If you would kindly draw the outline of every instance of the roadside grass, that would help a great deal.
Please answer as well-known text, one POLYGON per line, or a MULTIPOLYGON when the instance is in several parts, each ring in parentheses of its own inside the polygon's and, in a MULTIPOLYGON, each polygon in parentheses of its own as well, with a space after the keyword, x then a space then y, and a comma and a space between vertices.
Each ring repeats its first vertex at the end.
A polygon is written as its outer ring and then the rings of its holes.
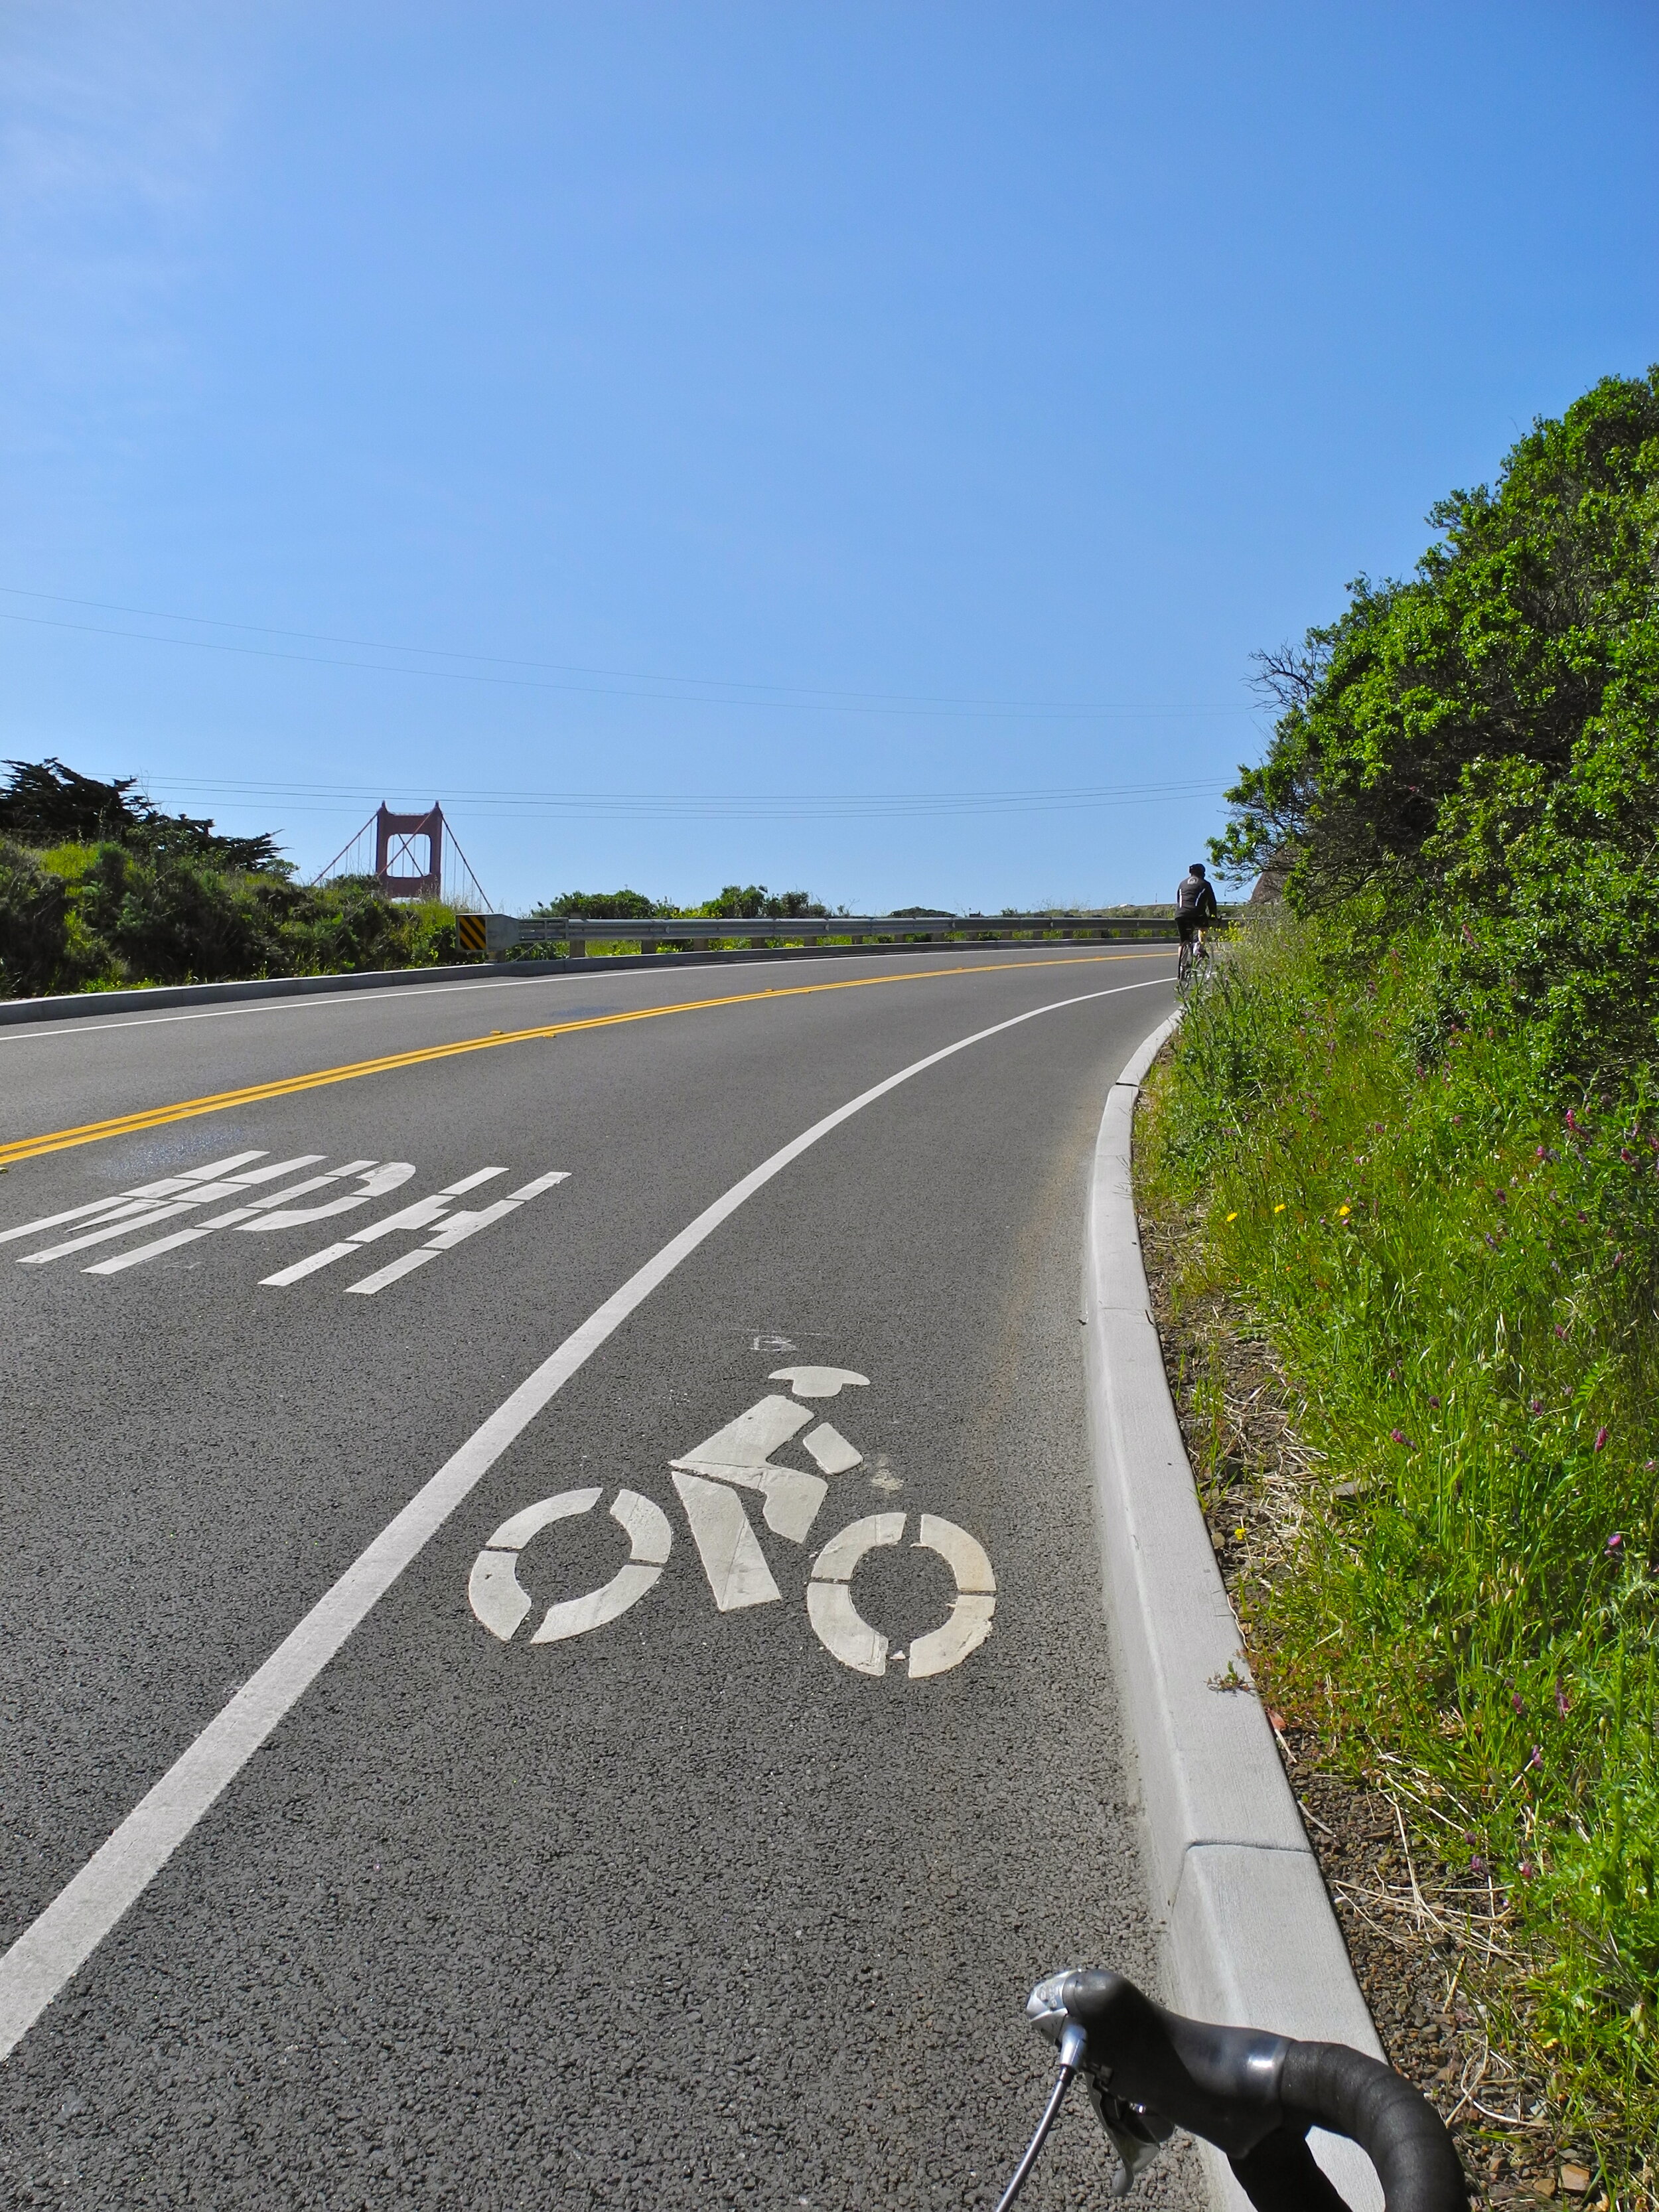
POLYGON ((1406 942, 1358 964, 1314 925, 1283 915, 1246 928, 1192 1004, 1172 1054, 1151 1083, 1139 1170, 1146 1207, 1195 1219, 1190 1287, 1240 1299, 1289 1378, 1310 1474, 1291 1528, 1290 1570, 1243 1601, 1244 1626, 1265 1690, 1284 1711, 1335 1744, 1352 1773, 1386 1784, 1418 1837, 1447 1866, 1490 1881, 1517 1943, 1513 2022, 1565 2132, 1593 2146, 1612 2204, 1653 2202, 1646 2159, 1659 2137, 1659 1762, 1655 1739, 1659 1536, 1659 1103, 1637 1097, 1553 1100, 1539 1082, 1525 1038, 1464 1033, 1426 1058, 1430 948, 1406 942))

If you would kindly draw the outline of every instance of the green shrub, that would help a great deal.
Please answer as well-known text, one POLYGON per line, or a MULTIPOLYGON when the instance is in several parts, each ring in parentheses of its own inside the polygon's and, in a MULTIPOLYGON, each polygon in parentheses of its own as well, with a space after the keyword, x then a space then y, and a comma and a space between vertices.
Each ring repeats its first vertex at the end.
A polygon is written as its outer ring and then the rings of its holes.
POLYGON ((1243 772, 1216 860, 1236 872, 1287 866, 1286 896, 1297 910, 1340 915, 1350 936, 1373 949, 1431 910, 1446 918, 1437 988, 1425 1006, 1438 1038, 1459 1026, 1526 1022, 1538 1066, 1552 1081, 1623 1080, 1659 1067, 1659 905, 1651 890, 1659 848, 1659 368, 1642 380, 1606 378, 1555 422, 1539 422, 1507 456, 1497 487, 1450 494, 1429 518, 1444 533, 1407 583, 1354 584, 1347 612, 1294 647, 1261 657, 1263 686, 1283 710, 1264 762, 1243 772))
POLYGON ((1245 1607, 1274 1695, 1332 1735, 1355 1765, 1404 1777, 1420 1802, 1419 1826, 1453 1865, 1491 1868, 1530 1944, 1534 2033, 1571 2117, 1625 2149, 1659 2136, 1659 1763, 1655 1741, 1659 1518, 1659 1099, 1650 1089, 1581 1092, 1566 1106, 1540 1081, 1535 1038, 1502 1025, 1449 1030, 1437 1061, 1421 1060, 1419 1040, 1444 986, 1444 945, 1424 929, 1364 963, 1346 924, 1280 917, 1250 927, 1191 1006, 1169 1066, 1155 1081, 1142 1176, 1153 1206, 1197 1210, 1204 1279, 1240 1299, 1304 1399, 1303 1438, 1320 1456, 1288 1575, 1245 1607))
POLYGON ((65 963, 69 939, 68 890, 62 876, 45 866, 41 856, 0 835, 0 994, 9 996, 40 994, 57 988, 65 963))

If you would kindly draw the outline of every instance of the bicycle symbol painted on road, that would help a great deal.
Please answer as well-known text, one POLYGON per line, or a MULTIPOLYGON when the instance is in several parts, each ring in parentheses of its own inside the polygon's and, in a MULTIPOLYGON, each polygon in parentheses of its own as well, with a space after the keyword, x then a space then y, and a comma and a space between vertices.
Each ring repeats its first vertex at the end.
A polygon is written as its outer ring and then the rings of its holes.
MULTIPOLYGON (((867 1387, 868 1377, 835 1366, 799 1365, 776 1370, 768 1380, 789 1385, 791 1395, 770 1393, 671 1465, 669 1470, 717 1608, 727 1613, 782 1600, 741 1492, 757 1492, 766 1528, 793 1544, 805 1545, 835 1478, 863 1465, 863 1455, 815 1408, 849 1387, 867 1387), (819 1472, 777 1464, 774 1455, 797 1443, 819 1472)), ((822 1545, 810 1569, 805 1595, 809 1621, 818 1639, 839 1662, 858 1673, 878 1677, 902 1664, 912 1680, 939 1674, 962 1663, 990 1634, 997 1588, 988 1557, 978 1540, 956 1524, 927 1512, 916 1515, 911 1547, 934 1553, 951 1567, 956 1589, 946 1620, 900 1651, 856 1609, 850 1586, 858 1567, 872 1552, 903 1544, 912 1516, 892 1510, 858 1517, 822 1545)), ((533 1645, 562 1642, 617 1620, 651 1591, 671 1559, 674 1529, 665 1510, 635 1489, 621 1487, 611 1498, 607 1511, 629 1539, 629 1557, 601 1588, 549 1605, 526 1641, 533 1645)), ((520 1510, 494 1530, 471 1567, 467 1594, 476 1618, 501 1642, 512 1642, 536 1608, 516 1571, 524 1547, 554 1523, 593 1511, 604 1494, 603 1485, 567 1490, 520 1510)))

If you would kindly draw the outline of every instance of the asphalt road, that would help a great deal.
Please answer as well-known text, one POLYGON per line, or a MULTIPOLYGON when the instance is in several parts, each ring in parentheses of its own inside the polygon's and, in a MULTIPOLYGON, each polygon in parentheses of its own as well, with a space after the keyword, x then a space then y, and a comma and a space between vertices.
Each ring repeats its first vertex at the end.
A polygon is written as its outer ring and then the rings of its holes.
MULTIPOLYGON (((1169 950, 1066 953, 1050 948, 456 986, 0 1030, 0 1143, 132 1115, 129 1132, 25 1158, 0 1178, 0 1234, 172 1179, 154 1201, 0 1240, 1 1938, 15 1971, 64 1891, 179 1759, 221 1741, 287 1638, 447 1462, 465 1467, 450 1510, 222 1790, 177 1816, 178 1835, 0 2065, 0 2203, 71 2206, 898 2207, 993 2203, 1047 2093, 1049 2057, 1021 2019, 1024 1990, 1057 1964, 1102 1961, 1151 1978, 1152 1951, 1101 1611, 1085 1445, 1077 1282, 1085 1174, 1107 1085, 1172 1001, 1169 950), (697 1217, 821 1118, 919 1060, 993 1030, 864 1105, 757 1188, 559 1370, 516 1434, 485 1425, 523 1382, 697 1217), (377 1238, 350 1238, 487 1168, 502 1170, 377 1238), (581 1510, 485 1541, 525 1507, 595 1492, 581 1510), (177 1180, 228 1161, 220 1177, 288 1171, 200 1200, 177 1180), (638 1601, 579 1633, 581 1598, 608 1586, 638 1601), (764 1400, 759 1427, 670 1468, 764 1400), (265 1095, 165 1119, 170 1107, 253 1089, 265 1095), (830 1538, 866 1522, 859 1560, 830 1538)), ((1110 2164, 1080 2095, 1025 2201, 1103 2204, 1110 2164)), ((1195 2203, 1193 2167, 1176 2156, 1145 2189, 1151 2203, 1195 2203)))

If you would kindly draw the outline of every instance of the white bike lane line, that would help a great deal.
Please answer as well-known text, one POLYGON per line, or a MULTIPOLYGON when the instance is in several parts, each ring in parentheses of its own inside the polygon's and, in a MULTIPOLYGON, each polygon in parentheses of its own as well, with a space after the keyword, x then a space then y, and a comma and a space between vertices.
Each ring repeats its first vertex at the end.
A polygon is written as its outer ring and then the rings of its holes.
POLYGON ((1161 975, 1052 1001, 969 1035, 905 1066, 824 1116, 748 1173, 696 1218, 621 1286, 507 1398, 362 1553, 0 1959, 0 2062, 3 2062, 402 1573, 511 1444, 579 1369, 675 1269, 750 1198, 822 1139, 876 1101, 954 1055, 1043 1015, 1164 983, 1161 975))

